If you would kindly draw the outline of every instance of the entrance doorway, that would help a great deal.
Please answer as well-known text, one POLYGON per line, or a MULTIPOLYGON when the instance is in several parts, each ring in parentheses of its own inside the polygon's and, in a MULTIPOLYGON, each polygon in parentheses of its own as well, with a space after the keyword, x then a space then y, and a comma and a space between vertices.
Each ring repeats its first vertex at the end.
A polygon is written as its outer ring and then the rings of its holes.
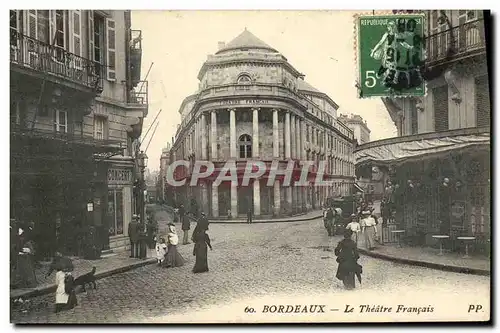
POLYGON ((238 188, 238 214, 241 215, 246 216, 247 213, 249 208, 253 208, 253 186, 249 185, 250 186, 242 186, 238 188))

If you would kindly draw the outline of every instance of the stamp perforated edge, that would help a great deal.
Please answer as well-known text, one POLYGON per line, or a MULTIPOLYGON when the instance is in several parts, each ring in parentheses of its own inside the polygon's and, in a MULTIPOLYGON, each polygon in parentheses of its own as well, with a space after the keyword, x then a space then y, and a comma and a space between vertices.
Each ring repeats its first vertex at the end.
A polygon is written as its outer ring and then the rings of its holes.
POLYGON ((363 11, 357 12, 352 15, 353 19, 353 23, 354 41, 353 46, 355 73, 355 80, 354 84, 357 89, 357 95, 358 99, 368 99, 391 98, 397 98, 395 99, 412 97, 417 99, 421 99, 427 95, 427 83, 424 79, 424 92, 423 96, 416 96, 411 94, 407 94, 389 95, 360 97, 360 88, 357 87, 361 85, 361 79, 359 69, 358 46, 358 42, 359 18, 369 16, 395 16, 399 17, 404 16, 422 16, 424 24, 424 35, 425 33, 425 27, 427 18, 424 12, 408 13, 395 13, 391 10, 373 10, 371 11, 363 11))

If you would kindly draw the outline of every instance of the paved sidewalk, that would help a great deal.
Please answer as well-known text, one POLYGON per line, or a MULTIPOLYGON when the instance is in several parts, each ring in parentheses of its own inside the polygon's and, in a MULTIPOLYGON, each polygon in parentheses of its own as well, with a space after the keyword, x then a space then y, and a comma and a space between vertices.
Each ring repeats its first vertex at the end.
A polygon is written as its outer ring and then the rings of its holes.
POLYGON ((491 273, 491 260, 485 257, 473 256, 467 259, 463 258, 463 254, 446 252, 442 256, 438 255, 439 251, 438 249, 423 247, 414 247, 404 246, 400 248, 393 244, 378 245, 374 250, 370 251, 365 248, 363 244, 359 244, 359 251, 363 254, 373 257, 405 264, 420 266, 448 271, 471 274, 489 276, 491 273))
MULTIPOLYGON (((128 252, 116 253, 103 256, 103 258, 95 260, 88 260, 76 258, 72 258, 74 267, 73 276, 77 277, 91 271, 94 265, 96 268, 96 277, 99 279, 115 274, 120 273, 139 267, 156 262, 156 258, 141 259, 129 258, 130 253, 128 252)), ((35 269, 35 273, 38 281, 38 286, 34 288, 30 288, 10 289, 10 298, 27 297, 31 297, 48 293, 54 292, 56 288, 55 281, 55 271, 46 279, 46 275, 50 263, 42 263, 42 266, 35 269)))

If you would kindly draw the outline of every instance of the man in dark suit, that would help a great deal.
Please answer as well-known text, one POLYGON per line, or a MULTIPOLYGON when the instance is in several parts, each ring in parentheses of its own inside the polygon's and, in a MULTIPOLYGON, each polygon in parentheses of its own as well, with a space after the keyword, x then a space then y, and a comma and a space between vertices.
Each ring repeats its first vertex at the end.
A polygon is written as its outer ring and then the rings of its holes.
POLYGON ((128 233, 130 240, 131 251, 130 258, 138 258, 139 256, 138 237, 139 239, 138 228, 138 216, 134 214, 132 220, 129 224, 128 229, 128 233))
POLYGON ((179 215, 183 232, 183 243, 184 245, 189 244, 189 236, 190 224, 190 220, 188 216, 186 216, 185 210, 183 205, 181 205, 179 209, 179 215))
POLYGON ((250 207, 247 212, 247 223, 252 223, 252 219, 253 215, 252 208, 250 207))

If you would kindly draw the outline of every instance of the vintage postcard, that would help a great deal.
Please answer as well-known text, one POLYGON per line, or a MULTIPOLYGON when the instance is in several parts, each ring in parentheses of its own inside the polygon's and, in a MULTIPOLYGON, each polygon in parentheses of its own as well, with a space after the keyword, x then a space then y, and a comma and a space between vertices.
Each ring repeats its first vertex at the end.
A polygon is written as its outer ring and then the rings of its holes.
POLYGON ((322 323, 489 322, 491 318, 491 80, 491 12, 482 10, 256 11, 48 10, 10 10, 10 320, 12 324, 63 323, 85 324, 122 323, 322 323))

